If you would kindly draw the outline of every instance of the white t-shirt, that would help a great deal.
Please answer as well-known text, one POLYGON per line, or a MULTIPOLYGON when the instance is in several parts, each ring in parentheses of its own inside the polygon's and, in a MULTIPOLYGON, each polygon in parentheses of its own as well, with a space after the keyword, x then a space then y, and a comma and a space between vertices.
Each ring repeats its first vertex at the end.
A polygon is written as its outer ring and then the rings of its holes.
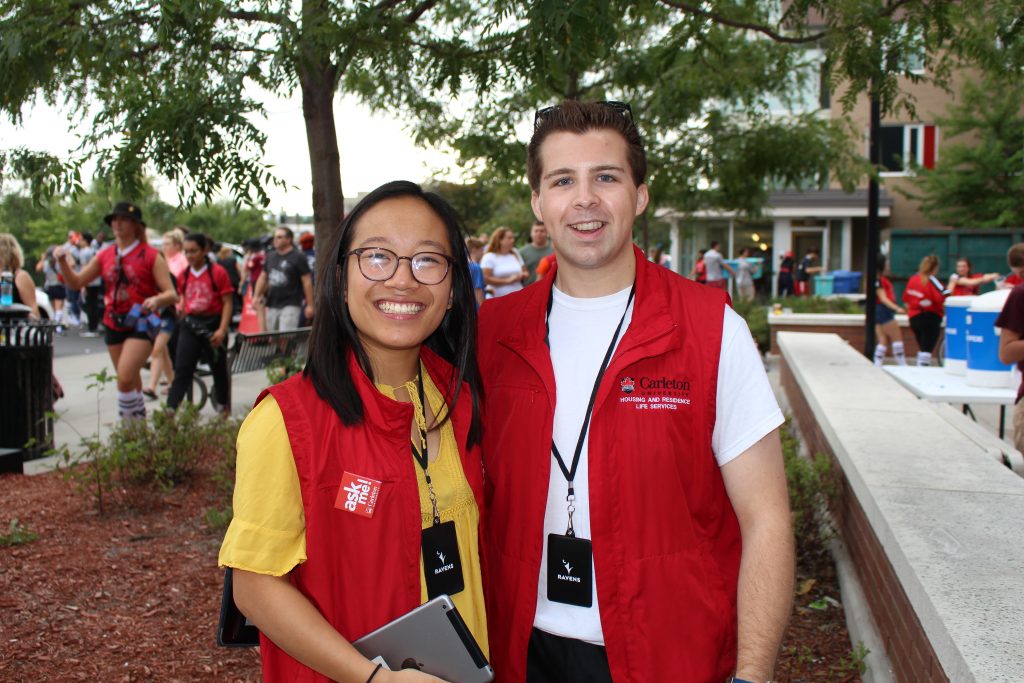
MULTIPOLYGON (((602 298, 573 298, 554 288, 552 309, 549 321, 551 357, 557 387, 585 388, 557 394, 553 428, 553 439, 569 469, 596 376, 628 300, 629 288, 602 298)), ((720 467, 739 455, 785 421, 767 379, 761 358, 744 320, 730 308, 725 309, 717 389, 717 416, 712 438, 712 448, 720 467)), ((543 532, 544 542, 534 626, 547 632, 600 645, 604 644, 597 593, 597 578, 593 571, 593 607, 587 608, 547 601, 547 534, 565 534, 567 522, 566 499, 567 483, 553 455, 543 532)), ((588 436, 584 444, 574 481, 575 505, 573 524, 577 537, 591 538, 589 493, 588 436)), ((632 316, 631 305, 619 336, 624 337, 632 316)))
MULTIPOLYGON (((492 277, 505 277, 522 272, 523 266, 521 259, 517 253, 500 254, 489 252, 483 255, 480 264, 482 269, 492 269, 492 277)), ((523 288, 522 280, 503 285, 492 285, 495 297, 504 295, 523 288)))
POLYGON ((704 253, 704 261, 706 269, 706 276, 708 281, 717 281, 723 279, 723 266, 722 268, 723 257, 721 253, 714 249, 710 249, 704 253))

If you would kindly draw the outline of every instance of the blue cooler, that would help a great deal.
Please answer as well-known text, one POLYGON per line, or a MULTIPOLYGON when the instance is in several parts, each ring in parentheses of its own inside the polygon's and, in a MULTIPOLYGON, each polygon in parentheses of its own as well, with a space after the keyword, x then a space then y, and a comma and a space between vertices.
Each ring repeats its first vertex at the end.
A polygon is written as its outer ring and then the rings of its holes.
POLYGON ((972 386, 989 387, 1010 387, 1012 383, 1012 366, 1001 363, 998 358, 999 338, 999 330, 995 326, 995 322, 1011 290, 998 290, 977 297, 968 309, 967 320, 967 384, 972 386))
POLYGON ((833 293, 840 294, 848 294, 859 293, 860 287, 861 273, 856 271, 835 270, 830 273, 833 277, 833 293))
POLYGON ((816 275, 813 277, 814 285, 814 289, 813 294, 816 296, 829 296, 833 294, 834 279, 832 275, 816 275))
POLYGON ((967 325, 968 309, 977 297, 973 296, 956 296, 947 298, 945 302, 946 321, 945 326, 945 355, 944 366, 947 373, 962 376, 967 374, 967 325))

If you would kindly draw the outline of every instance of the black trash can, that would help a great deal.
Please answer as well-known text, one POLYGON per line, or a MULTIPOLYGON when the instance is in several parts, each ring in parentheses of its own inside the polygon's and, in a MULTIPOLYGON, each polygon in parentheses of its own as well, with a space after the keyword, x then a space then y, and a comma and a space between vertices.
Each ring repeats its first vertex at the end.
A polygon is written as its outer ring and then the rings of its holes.
POLYGON ((0 472, 22 472, 22 463, 26 460, 42 457, 53 447, 53 421, 50 414, 53 409, 52 369, 53 365, 53 334, 57 324, 27 320, 27 307, 15 305, 0 308, 0 472))

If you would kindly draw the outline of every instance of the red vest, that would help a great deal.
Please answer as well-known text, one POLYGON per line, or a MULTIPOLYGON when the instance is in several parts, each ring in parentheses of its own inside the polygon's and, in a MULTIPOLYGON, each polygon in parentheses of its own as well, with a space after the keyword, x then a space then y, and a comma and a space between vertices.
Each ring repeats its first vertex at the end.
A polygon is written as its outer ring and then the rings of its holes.
MULTIPOLYGON (((710 445, 716 412, 716 387, 726 293, 699 285, 649 261, 635 248, 637 274, 634 316, 600 385, 589 433, 589 474, 595 570, 603 631, 612 675, 616 681, 680 680, 690 683, 720 683, 732 671, 736 656, 736 597, 741 546, 739 527, 710 445), (656 396, 665 408, 651 409, 656 396)), ((524 681, 528 639, 533 624, 543 543, 543 519, 552 461, 551 438, 556 395, 554 375, 545 341, 545 308, 553 276, 522 291, 491 300, 482 307, 480 330, 480 359, 486 392, 484 443, 485 464, 484 579, 492 662, 500 681, 524 681)), ((586 399, 591 387, 575 388, 586 399)))
POLYGON ((158 254, 157 250, 145 242, 141 242, 121 259, 120 267, 124 274, 119 278, 117 264, 117 246, 113 244, 101 250, 97 256, 101 265, 101 272, 104 284, 104 300, 105 306, 104 325, 112 329, 124 329, 113 324, 112 314, 122 315, 128 313, 134 304, 141 304, 148 298, 160 293, 153 274, 153 266, 158 254))
MULTIPOLYGON (((328 403, 318 396, 311 382, 299 374, 262 392, 256 403, 270 392, 281 408, 298 472, 306 526, 307 561, 294 568, 288 577, 340 634, 351 642, 420 605, 421 515, 415 465, 410 449, 410 425, 413 418, 413 405, 392 400, 379 393, 352 357, 348 366, 364 406, 364 423, 346 428, 328 403), (370 519, 334 507, 341 481, 345 471, 383 482, 374 514, 370 519)), ((263 676, 266 683, 322 682, 330 680, 294 659, 261 634, 263 676)), ((482 477, 479 448, 466 452, 464 448, 471 418, 470 396, 465 385, 451 417, 465 474, 482 510, 482 477)), ((451 366, 424 347, 420 354, 435 385, 444 393, 450 379, 451 366)))

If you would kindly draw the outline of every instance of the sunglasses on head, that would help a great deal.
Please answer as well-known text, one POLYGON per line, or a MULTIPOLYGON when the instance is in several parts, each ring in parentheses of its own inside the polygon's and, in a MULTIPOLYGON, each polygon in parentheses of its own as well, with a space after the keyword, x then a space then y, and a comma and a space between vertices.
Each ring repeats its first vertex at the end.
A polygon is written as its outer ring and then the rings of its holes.
MULTIPOLYGON (((632 112, 630 104, 621 101, 606 100, 595 103, 623 115, 632 120, 632 112)), ((536 110, 534 120, 534 128, 537 128, 541 121, 559 110, 562 105, 555 105, 536 110)))

